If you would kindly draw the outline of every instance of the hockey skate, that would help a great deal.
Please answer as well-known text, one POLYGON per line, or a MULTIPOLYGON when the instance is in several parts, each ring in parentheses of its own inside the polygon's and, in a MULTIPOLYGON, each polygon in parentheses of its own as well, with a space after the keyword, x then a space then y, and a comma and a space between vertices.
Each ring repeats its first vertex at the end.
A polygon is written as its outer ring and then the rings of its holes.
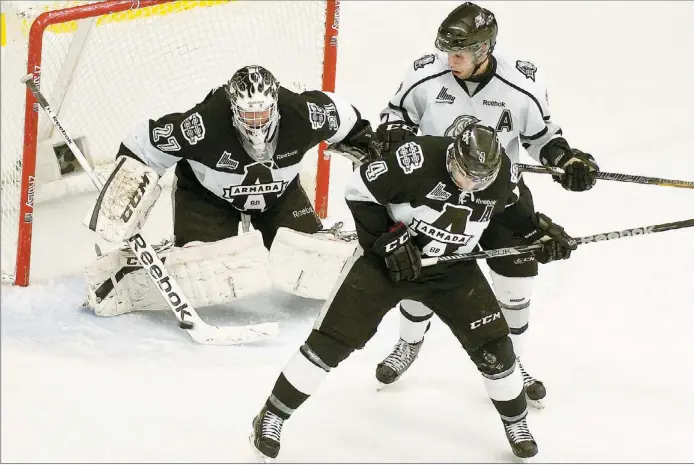
POLYGON ((513 422, 509 422, 502 420, 509 443, 515 456, 522 460, 520 462, 529 463, 530 458, 535 456, 538 452, 538 447, 527 425, 526 416, 521 419, 513 422))
POLYGON ((543 400, 546 395, 546 390, 543 383, 540 381, 535 379, 526 372, 519 359, 517 359, 517 364, 520 369, 526 394, 528 405, 538 409, 544 409, 544 405, 543 400))
POLYGON ((417 357, 422 345, 423 340, 417 343, 412 344, 407 342, 400 338, 393 350, 382 362, 377 365, 376 372, 376 378, 379 383, 378 390, 397 381, 411 365, 417 357))
POLYGON ((253 429, 249 438, 260 463, 270 463, 279 455, 281 436, 281 432, 284 420, 264 407, 253 421, 253 429))

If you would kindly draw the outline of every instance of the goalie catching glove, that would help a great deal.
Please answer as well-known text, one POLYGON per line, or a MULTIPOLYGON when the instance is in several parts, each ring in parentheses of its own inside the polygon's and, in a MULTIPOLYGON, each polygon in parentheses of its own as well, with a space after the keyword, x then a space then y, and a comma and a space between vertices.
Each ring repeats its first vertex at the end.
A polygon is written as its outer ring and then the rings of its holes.
POLYGON ((556 260, 568 259, 572 251, 577 248, 577 244, 575 240, 565 232, 564 228, 552 222, 552 220, 544 214, 535 212, 531 217, 532 230, 523 236, 525 244, 543 244, 543 249, 532 251, 539 263, 546 263, 556 260))
POLYGON ((154 169, 131 157, 120 155, 116 160, 116 166, 104 186, 95 204, 84 220, 84 224, 90 229, 96 232, 107 241, 121 243, 133 236, 141 229, 161 192, 161 188, 158 183, 159 176, 154 169))
POLYGON ((402 222, 398 222, 389 231, 381 235, 372 246, 372 251, 377 255, 384 258, 387 267, 391 278, 395 282, 416 280, 420 274, 422 265, 421 258, 421 251, 411 242, 411 237, 407 228, 402 222))

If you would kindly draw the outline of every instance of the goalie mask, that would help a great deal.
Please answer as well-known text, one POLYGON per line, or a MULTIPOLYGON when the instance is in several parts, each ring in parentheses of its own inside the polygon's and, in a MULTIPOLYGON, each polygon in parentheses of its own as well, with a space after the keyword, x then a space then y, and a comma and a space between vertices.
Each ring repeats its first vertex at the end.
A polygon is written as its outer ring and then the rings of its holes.
POLYGON ((453 181, 463 192, 477 192, 485 189, 493 183, 499 173, 502 162, 503 150, 494 130, 491 128, 470 123, 461 130, 454 142, 448 149, 446 162, 449 173, 453 181))
POLYGON ((261 162, 271 162, 277 143, 277 135, 279 119, 278 102, 279 83, 270 71, 260 66, 247 66, 238 70, 232 77, 225 87, 233 113, 233 124, 240 136, 241 143, 251 157, 261 162))

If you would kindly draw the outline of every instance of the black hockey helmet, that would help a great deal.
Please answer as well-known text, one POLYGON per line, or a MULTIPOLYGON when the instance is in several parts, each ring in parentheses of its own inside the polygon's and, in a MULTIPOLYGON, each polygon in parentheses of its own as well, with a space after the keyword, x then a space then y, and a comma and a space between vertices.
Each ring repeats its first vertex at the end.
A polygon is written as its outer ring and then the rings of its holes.
POLYGON ((444 20, 439 27, 434 47, 443 52, 455 52, 473 46, 487 44, 487 53, 491 53, 495 47, 498 28, 496 19, 492 12, 470 2, 466 2, 453 10, 444 20))
POLYGON ((474 192, 484 190, 492 184, 498 175, 502 163, 503 149, 494 129, 490 127, 479 125, 471 122, 460 130, 454 142, 448 149, 446 162, 449 173, 455 184, 463 191, 474 192))

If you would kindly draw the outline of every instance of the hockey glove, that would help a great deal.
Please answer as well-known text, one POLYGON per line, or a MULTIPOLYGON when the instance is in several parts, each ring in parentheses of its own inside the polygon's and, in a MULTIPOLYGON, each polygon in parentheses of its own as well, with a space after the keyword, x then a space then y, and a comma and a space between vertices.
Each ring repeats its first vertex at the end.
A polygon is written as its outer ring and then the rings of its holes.
POLYGON ((407 228, 401 221, 392 227, 388 232, 381 235, 372 246, 372 251, 377 255, 384 258, 392 280, 398 282, 407 280, 412 281, 419 277, 421 270, 421 252, 412 242, 407 228))
POLYGON ((556 138, 547 143, 541 151, 541 160, 544 165, 562 169, 565 173, 553 177, 555 181, 560 183, 566 190, 578 192, 591 189, 596 183, 596 173, 600 170, 592 155, 588 154, 576 149, 571 149, 565 139, 561 138, 556 138))
POLYGON ((375 136, 381 146, 381 150, 383 154, 389 153, 394 148, 398 147, 417 135, 417 127, 410 126, 402 122, 392 122, 390 123, 384 123, 379 126, 376 131, 375 136))
POLYGON ((329 149, 335 150, 341 152, 355 164, 358 165, 380 158, 381 152, 380 145, 376 140, 369 121, 361 119, 359 119, 348 135, 340 142, 330 145, 329 149))
POLYGON ((568 259, 572 251, 577 248, 577 244, 575 240, 565 232, 561 226, 554 224, 550 218, 543 214, 535 212, 531 217, 532 227, 531 231, 523 235, 524 242, 527 244, 543 244, 543 248, 532 252, 539 263, 547 263, 556 260, 568 259))

